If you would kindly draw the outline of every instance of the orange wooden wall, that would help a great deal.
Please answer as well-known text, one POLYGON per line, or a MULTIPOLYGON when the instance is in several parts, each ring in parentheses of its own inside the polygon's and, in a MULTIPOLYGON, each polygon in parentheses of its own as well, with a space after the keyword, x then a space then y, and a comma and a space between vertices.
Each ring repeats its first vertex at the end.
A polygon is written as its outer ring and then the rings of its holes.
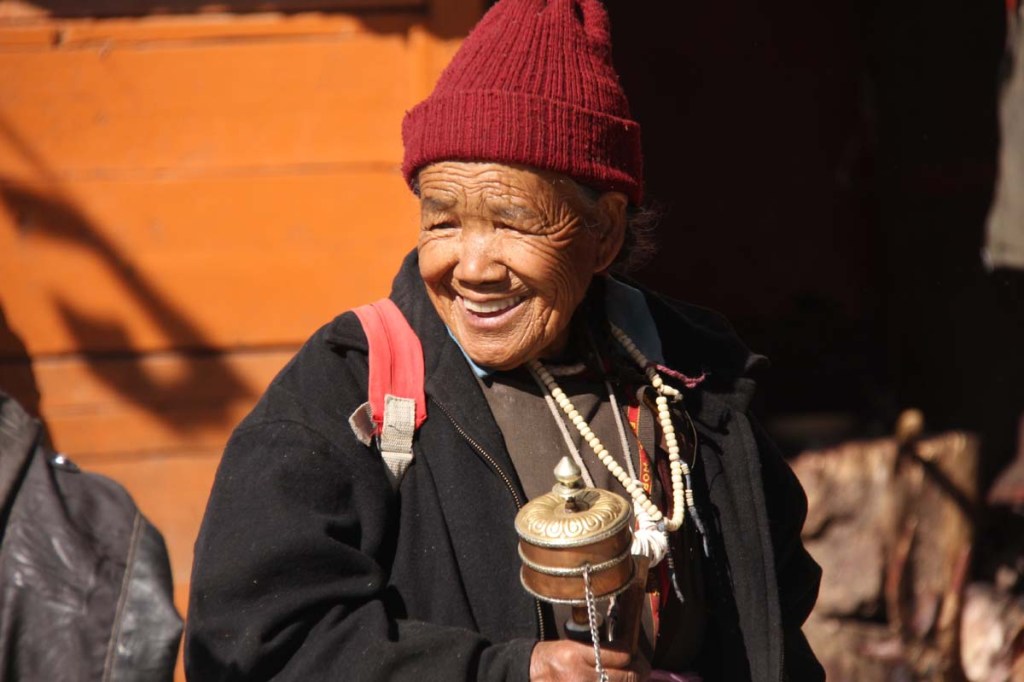
POLYGON ((162 530, 169 546, 179 607, 184 611, 193 543, 223 443, 275 373, 314 330, 339 312, 384 294, 402 257, 415 243, 416 207, 397 170, 401 157, 400 122, 405 110, 428 93, 459 40, 480 14, 481 3, 470 0, 351 0, 221 4, 219 14, 184 0, 159 3, 163 16, 138 16, 149 3, 109 0, 62 2, 0 0, 0 311, 8 329, 0 337, 0 387, 30 403, 34 390, 56 446, 85 468, 111 476, 127 487, 148 517, 162 530))

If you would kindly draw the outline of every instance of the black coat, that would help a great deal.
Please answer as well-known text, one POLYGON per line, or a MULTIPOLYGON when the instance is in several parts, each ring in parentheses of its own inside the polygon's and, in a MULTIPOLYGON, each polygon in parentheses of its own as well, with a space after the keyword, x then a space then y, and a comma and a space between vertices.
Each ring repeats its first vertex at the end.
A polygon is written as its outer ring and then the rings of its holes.
POLYGON ((16 402, 0 391, 0 501, 3 519, 0 558, 0 682, 165 682, 172 680, 181 633, 181 620, 172 602, 172 580, 168 556, 161 534, 143 517, 123 487, 105 477, 83 471, 48 447, 40 423, 29 416, 16 402))
MULTIPOLYGON (((415 437, 414 458, 397 494, 392 492, 380 455, 355 439, 347 418, 367 397, 366 341, 356 317, 348 312, 318 331, 286 367, 230 439, 217 476, 196 548, 186 643, 186 667, 190 680, 440 680, 527 680, 530 654, 537 639, 554 631, 539 605, 520 587, 513 517, 525 500, 500 433, 474 375, 429 302, 412 253, 396 279, 391 296, 419 336, 424 348, 428 418, 415 437)), ((697 470, 698 502, 714 529, 714 570, 708 572, 714 621, 701 665, 707 679, 816 680, 824 678, 799 629, 816 599, 820 572, 799 541, 807 503, 794 475, 745 414, 755 383, 744 376, 764 360, 747 352, 717 315, 649 297, 670 366, 683 370, 709 369, 712 378, 686 396, 702 445, 697 470)))

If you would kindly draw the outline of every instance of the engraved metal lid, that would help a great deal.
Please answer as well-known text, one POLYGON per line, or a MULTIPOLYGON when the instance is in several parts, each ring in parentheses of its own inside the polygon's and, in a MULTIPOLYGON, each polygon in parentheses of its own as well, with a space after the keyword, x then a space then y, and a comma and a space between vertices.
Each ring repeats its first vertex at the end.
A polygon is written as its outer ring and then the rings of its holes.
POLYGON ((523 541, 536 546, 554 548, 564 548, 585 546, 605 539, 620 532, 629 522, 631 507, 622 496, 600 489, 583 487, 582 472, 570 458, 564 456, 554 471, 558 482, 551 492, 533 499, 520 510, 515 519, 516 532, 523 541))

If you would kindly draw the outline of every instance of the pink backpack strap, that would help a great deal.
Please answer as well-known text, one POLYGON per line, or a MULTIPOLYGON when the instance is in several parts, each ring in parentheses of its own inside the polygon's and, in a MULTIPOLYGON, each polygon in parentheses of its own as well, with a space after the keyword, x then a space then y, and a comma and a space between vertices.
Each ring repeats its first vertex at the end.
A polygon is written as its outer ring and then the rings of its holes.
POLYGON ((392 483, 396 488, 413 457, 412 443, 415 430, 426 420, 426 404, 424 390, 424 367, 422 347, 418 337, 393 301, 386 298, 354 309, 367 338, 369 359, 368 400, 355 411, 349 420, 355 435, 368 445, 376 438, 383 458, 392 476, 392 483))

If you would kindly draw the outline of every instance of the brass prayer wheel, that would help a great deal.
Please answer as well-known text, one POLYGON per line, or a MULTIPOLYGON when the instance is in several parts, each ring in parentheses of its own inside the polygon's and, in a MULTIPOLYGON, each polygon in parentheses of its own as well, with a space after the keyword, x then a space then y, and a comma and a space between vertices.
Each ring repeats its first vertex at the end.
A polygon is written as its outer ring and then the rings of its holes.
POLYGON ((634 575, 634 563, 630 553, 632 541, 631 506, 623 497, 609 491, 584 487, 581 481, 581 470, 566 456, 556 468, 555 475, 559 482, 551 491, 528 502, 516 515, 515 526, 519 539, 519 553, 522 560, 521 579, 524 588, 535 597, 548 602, 582 606, 586 604, 584 570, 589 567, 592 598, 603 599, 618 595, 629 587, 634 575))

